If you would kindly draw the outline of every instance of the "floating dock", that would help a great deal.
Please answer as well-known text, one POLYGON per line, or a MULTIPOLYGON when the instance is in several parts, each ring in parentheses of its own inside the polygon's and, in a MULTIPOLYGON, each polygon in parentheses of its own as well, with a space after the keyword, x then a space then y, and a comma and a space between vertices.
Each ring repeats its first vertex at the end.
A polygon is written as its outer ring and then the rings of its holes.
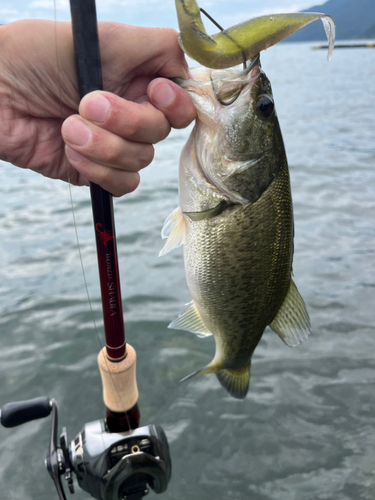
MULTIPOLYGON (((335 45, 334 49, 336 50, 342 48, 346 48, 344 49, 351 48, 375 48, 375 42, 368 42, 366 43, 353 43, 339 44, 335 44, 335 45)), ((320 45, 318 46, 313 46, 312 49, 315 50, 324 49, 328 50, 328 45, 320 45)))

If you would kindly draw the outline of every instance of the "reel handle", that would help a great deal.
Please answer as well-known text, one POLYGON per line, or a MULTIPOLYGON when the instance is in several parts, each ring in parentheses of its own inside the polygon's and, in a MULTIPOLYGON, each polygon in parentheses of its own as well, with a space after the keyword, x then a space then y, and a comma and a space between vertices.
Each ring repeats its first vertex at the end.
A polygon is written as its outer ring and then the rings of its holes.
POLYGON ((52 409, 51 400, 47 397, 38 397, 33 399, 18 402, 6 403, 0 410, 1 414, 0 421, 3 426, 7 428, 12 428, 27 422, 46 417, 50 414, 52 409))

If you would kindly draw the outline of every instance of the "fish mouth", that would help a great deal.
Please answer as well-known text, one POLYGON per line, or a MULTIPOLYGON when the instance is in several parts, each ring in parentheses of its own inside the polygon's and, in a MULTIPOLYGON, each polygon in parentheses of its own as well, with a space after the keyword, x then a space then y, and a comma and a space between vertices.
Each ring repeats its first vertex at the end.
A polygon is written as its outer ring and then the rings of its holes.
POLYGON ((222 106, 228 106, 232 104, 236 101, 244 87, 249 84, 251 79, 246 80, 242 82, 242 78, 246 78, 252 71, 255 67, 259 67, 260 59, 260 54, 258 54, 252 59, 251 59, 248 66, 246 60, 243 64, 243 70, 237 75, 235 83, 231 80, 227 79, 220 80, 220 87, 218 90, 215 86, 215 82, 218 80, 213 80, 210 74, 211 85, 216 99, 222 106), (232 89, 226 89, 223 94, 223 87, 226 83, 230 85, 230 84, 234 84, 234 94, 231 96, 232 89), (237 81, 237 79, 240 79, 241 84, 237 81))
POLYGON ((237 66, 224 70, 214 70, 207 68, 193 68, 191 71, 193 78, 189 79, 175 78, 171 78, 172 81, 188 92, 193 99, 197 95, 208 92, 209 87, 213 92, 213 96, 217 102, 224 106, 229 106, 235 102, 245 87, 253 83, 259 77, 260 61, 260 56, 258 53, 255 57, 243 63, 243 67, 237 66))

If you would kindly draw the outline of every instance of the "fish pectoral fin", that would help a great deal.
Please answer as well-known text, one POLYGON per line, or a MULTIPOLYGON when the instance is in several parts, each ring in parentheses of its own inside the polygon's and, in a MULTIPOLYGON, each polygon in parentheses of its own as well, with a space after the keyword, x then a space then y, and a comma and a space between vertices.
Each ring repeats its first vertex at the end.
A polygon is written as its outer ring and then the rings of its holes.
POLYGON ((193 221, 199 221, 207 219, 210 219, 222 213, 226 210, 234 204, 232 204, 225 200, 222 200, 218 205, 212 208, 210 208, 206 210, 198 212, 185 212, 183 213, 193 221))
POLYGON ((163 239, 168 238, 164 246, 160 252, 159 257, 168 253, 172 250, 184 244, 185 237, 186 231, 186 224, 185 217, 180 208, 181 207, 177 207, 167 218, 164 223, 162 230, 161 235, 163 239))
POLYGON ((244 399, 246 396, 248 391, 250 379, 250 364, 240 369, 222 369, 217 371, 216 375, 220 383, 234 398, 239 399, 244 399))
POLYGON ((196 306, 193 301, 189 308, 176 318, 167 328, 187 330, 195 334, 200 337, 206 337, 212 335, 212 332, 206 327, 196 306))
POLYGON ((308 337, 310 335, 311 329, 309 316, 304 302, 292 278, 285 298, 273 321, 269 325, 274 332, 278 335, 285 344, 291 347, 297 346, 304 342, 308 337))

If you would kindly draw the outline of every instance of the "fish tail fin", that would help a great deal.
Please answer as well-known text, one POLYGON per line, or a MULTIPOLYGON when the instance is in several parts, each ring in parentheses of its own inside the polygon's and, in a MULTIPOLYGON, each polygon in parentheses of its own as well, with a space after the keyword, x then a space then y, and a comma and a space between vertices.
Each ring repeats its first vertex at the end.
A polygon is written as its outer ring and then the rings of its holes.
POLYGON ((221 384, 234 398, 239 399, 244 399, 247 394, 249 386, 250 378, 250 362, 249 365, 242 368, 236 369, 222 369, 217 371, 216 375, 218 379, 221 384))
POLYGON ((186 381, 196 376, 199 376, 211 373, 215 373, 222 386, 236 399, 244 399, 248 391, 250 378, 250 364, 242 368, 236 369, 224 369, 217 363, 213 362, 202 369, 194 372, 182 379, 181 382, 186 381))

